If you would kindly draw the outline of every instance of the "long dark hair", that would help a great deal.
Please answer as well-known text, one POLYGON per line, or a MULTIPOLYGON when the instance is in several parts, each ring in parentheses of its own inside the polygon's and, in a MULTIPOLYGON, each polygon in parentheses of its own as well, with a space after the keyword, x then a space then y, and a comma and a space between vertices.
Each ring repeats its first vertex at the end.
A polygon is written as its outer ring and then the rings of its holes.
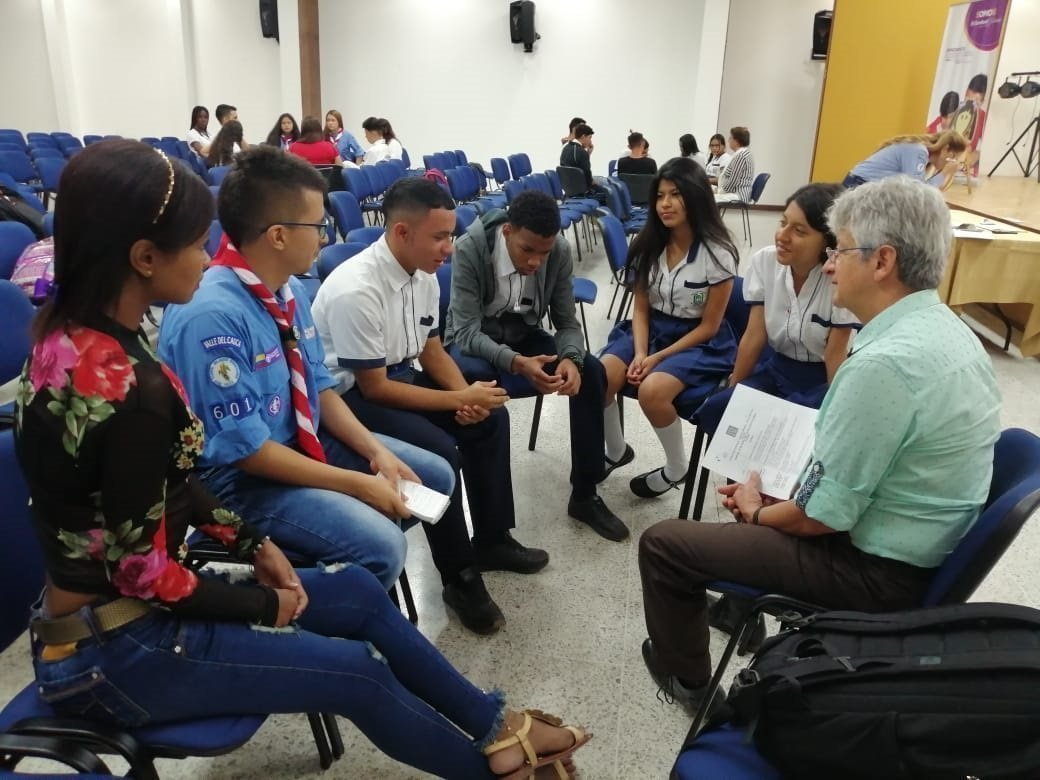
POLYGON ((362 124, 363 130, 378 132, 386 142, 397 137, 396 136, 389 121, 384 118, 368 117, 362 124))
POLYGON ((302 120, 300 140, 305 143, 315 143, 325 140, 322 123, 317 117, 309 116, 302 120))
POLYGON ((300 129, 294 117, 288 113, 283 113, 278 118, 274 126, 268 135, 266 141, 267 144, 273 146, 281 146, 282 133, 281 126, 282 120, 286 118, 290 119, 292 123, 292 129, 290 135, 292 141, 297 141, 300 137, 300 129))
MULTIPOLYGON (((842 185, 834 183, 815 183, 802 186, 791 195, 785 202, 785 208, 793 202, 797 204, 804 214, 807 222, 812 229, 823 234, 825 241, 825 246, 832 249, 836 248, 837 240, 827 221, 827 213, 836 198, 846 190, 842 185)), ((826 259, 826 252, 821 252, 820 263, 824 263, 826 259)))
POLYGON ((217 166, 230 164, 232 160, 234 144, 241 145, 243 138, 243 129, 241 123, 237 120, 229 120, 223 125, 211 144, 207 159, 210 166, 217 166))
POLYGON ((709 144, 709 150, 708 161, 710 162, 726 154, 726 138, 721 134, 716 133, 710 137, 709 144), (722 145, 723 151, 718 156, 710 152, 710 143, 716 141, 722 145))
POLYGON ((54 279, 57 291, 38 312, 34 325, 34 335, 37 340, 70 322, 88 323, 104 312, 118 297, 132 270, 128 260, 132 245, 139 240, 150 239, 161 251, 175 251, 196 242, 209 228, 214 216, 213 198, 205 183, 178 159, 167 157, 140 141, 118 139, 94 143, 70 160, 60 177, 61 198, 56 201, 54 216, 54 279), (170 192, 170 166, 173 170, 173 186, 170 192), (169 201, 162 207, 169 191, 169 201))
POLYGON ((721 217, 704 169, 692 159, 680 157, 671 159, 660 168, 650 185, 651 202, 646 223, 630 244, 627 265, 636 269, 637 287, 647 289, 651 269, 667 246, 670 231, 661 221, 654 206, 661 181, 673 182, 682 196, 687 219, 695 241, 704 245, 715 263, 721 265, 716 255, 719 250, 731 253, 735 266, 739 260, 739 253, 721 217))
POLYGON ((680 149, 682 157, 688 157, 695 154, 699 154, 700 150, 695 137, 691 134, 688 133, 680 136, 679 141, 680 149))
MULTIPOLYGON (((191 124, 189 129, 194 129, 200 115, 204 113, 206 114, 208 120, 209 112, 205 106, 198 105, 193 107, 191 115, 191 124)), ((208 132, 204 130, 203 132, 208 132)))

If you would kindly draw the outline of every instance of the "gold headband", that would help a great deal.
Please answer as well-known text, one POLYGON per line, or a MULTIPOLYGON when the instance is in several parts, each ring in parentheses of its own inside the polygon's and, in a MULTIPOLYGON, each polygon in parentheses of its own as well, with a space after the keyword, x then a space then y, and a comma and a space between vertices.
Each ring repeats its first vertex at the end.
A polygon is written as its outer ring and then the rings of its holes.
POLYGON ((166 209, 172 196, 175 180, 175 172, 172 163, 164 152, 160 149, 156 149, 157 153, 161 156, 167 167, 169 175, 169 185, 163 201, 155 218, 153 219, 152 224, 155 225, 162 216, 166 209))

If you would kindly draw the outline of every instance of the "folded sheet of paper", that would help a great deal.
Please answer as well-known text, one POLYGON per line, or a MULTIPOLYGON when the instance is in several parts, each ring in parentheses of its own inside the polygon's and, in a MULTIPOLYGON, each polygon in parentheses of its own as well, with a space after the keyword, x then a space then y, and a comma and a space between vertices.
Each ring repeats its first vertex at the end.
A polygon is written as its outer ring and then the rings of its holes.
POLYGON ((790 497, 811 455, 814 442, 814 426, 818 411, 767 394, 742 385, 737 385, 708 448, 703 466, 733 480, 744 482, 752 471, 760 472, 764 494, 781 499, 790 497))
POLYGON ((405 499, 412 516, 430 524, 436 524, 447 510, 450 500, 450 496, 438 492, 418 483, 407 480, 400 480, 398 484, 399 489, 405 499))

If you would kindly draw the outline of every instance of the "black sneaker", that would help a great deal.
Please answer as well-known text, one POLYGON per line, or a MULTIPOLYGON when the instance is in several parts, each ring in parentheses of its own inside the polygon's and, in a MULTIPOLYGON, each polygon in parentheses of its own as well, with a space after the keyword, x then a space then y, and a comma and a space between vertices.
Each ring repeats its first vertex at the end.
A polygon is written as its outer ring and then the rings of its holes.
POLYGON ((616 469, 628 464, 634 460, 635 454, 633 448, 626 443, 625 449, 622 455, 617 461, 613 461, 605 455, 604 458, 606 465, 604 476, 604 480, 616 469))
POLYGON ((643 498, 655 498, 660 496, 684 482, 686 478, 685 474, 676 480, 670 480, 665 476, 663 466, 659 468, 639 475, 630 480, 630 490, 637 496, 643 498), (668 486, 659 491, 652 488, 648 482, 648 478, 659 471, 662 478, 668 486))
POLYGON ((475 633, 486 635, 496 633, 505 623, 504 615, 490 596, 478 571, 471 567, 461 571, 455 581, 445 585, 442 594, 443 601, 453 609, 464 626, 475 633))
MULTIPOLYGON (((677 702, 691 717, 695 717, 708 688, 708 684, 689 689, 681 684, 675 676, 670 674, 662 668, 651 640, 647 637, 642 644, 642 656, 648 672, 659 689, 659 697, 669 704, 677 702)), ((725 705, 725 698, 716 691, 707 714, 707 720, 725 705)))
POLYGON ((594 495, 588 499, 578 500, 571 498, 568 504, 568 515, 591 527, 597 533, 608 540, 621 541, 629 537, 629 530, 621 520, 609 509, 598 495, 594 495))
POLYGON ((476 567, 481 571, 507 571, 525 574, 535 573, 544 568, 549 561, 549 554, 544 550, 524 546, 507 532, 501 541, 490 544, 484 544, 474 541, 473 547, 475 555, 476 567))
MULTIPOLYGON (((737 629, 741 621, 746 604, 742 603, 741 599, 727 595, 719 597, 709 594, 707 598, 709 607, 708 618, 709 626, 716 628, 730 635, 737 629)), ((750 635, 745 640, 743 647, 738 648, 738 654, 756 653, 766 639, 767 632, 764 615, 759 614, 757 622, 750 635)))

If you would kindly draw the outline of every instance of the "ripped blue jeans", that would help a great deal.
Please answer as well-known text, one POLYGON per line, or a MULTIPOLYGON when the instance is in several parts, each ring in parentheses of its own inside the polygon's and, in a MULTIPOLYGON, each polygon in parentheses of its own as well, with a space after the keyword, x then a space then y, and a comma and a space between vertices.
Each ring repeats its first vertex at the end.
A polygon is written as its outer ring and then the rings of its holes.
POLYGON ((34 649, 34 665, 41 694, 59 713, 109 721, 126 727, 228 714, 333 712, 349 719, 386 755, 426 772, 445 778, 492 778, 480 748, 493 740, 501 725, 504 708, 502 693, 483 691, 464 678, 418 630, 395 608, 377 579, 361 565, 332 566, 298 571, 311 603, 295 628, 273 629, 234 623, 188 621, 158 609, 126 626, 79 642, 75 653, 61 661, 41 661, 39 642, 34 649))

